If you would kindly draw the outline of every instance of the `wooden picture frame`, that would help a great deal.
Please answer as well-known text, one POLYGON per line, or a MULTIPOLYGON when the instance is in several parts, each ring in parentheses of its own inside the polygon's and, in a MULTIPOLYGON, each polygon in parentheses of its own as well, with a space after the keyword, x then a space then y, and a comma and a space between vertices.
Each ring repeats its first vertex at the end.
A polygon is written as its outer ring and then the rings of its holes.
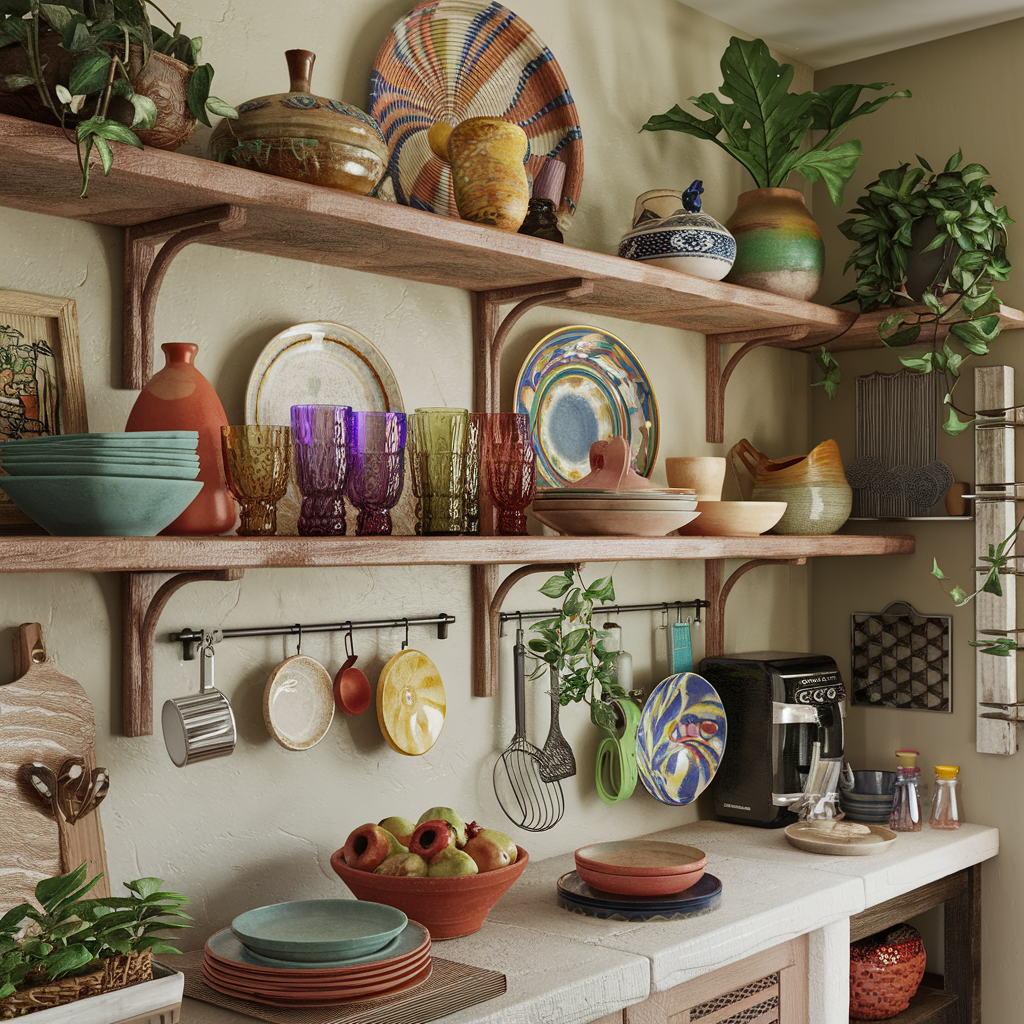
MULTIPOLYGON (((88 423, 79 346, 77 307, 73 299, 0 289, 0 441, 14 437, 88 432, 88 423)), ((0 491, 0 527, 33 523, 0 491)))

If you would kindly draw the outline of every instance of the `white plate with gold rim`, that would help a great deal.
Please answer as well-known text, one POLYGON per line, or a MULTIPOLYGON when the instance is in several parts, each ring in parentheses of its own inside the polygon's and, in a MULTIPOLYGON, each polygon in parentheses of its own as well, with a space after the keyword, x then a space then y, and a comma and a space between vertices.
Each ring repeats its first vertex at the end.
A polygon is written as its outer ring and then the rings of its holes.
POLYGON ((264 718, 268 731, 278 743, 287 749, 297 751, 310 749, 325 736, 332 722, 335 707, 331 677, 323 666, 313 659, 301 654, 282 661, 272 672, 265 687, 263 704, 264 718))

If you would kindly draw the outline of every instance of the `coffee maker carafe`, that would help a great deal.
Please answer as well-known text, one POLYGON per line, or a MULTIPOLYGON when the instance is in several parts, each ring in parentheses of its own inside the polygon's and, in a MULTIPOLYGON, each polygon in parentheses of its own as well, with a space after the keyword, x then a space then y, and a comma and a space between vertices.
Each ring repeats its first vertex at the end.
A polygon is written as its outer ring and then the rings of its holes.
POLYGON ((712 789, 716 813, 721 820, 764 827, 780 827, 796 821, 799 808, 805 804, 825 815, 833 802, 844 751, 843 719, 846 713, 846 691, 836 663, 826 656, 772 652, 757 652, 703 660, 701 672, 720 694, 728 722, 728 742, 712 789))

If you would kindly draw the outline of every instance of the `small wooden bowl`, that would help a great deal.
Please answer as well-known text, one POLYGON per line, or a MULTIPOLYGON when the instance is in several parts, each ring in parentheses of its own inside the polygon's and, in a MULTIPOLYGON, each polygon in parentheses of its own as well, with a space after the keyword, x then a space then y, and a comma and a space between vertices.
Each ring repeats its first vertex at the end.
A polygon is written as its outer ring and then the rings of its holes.
POLYGON ((782 518, 787 508, 787 502, 753 501, 698 501, 697 508, 699 516, 690 523, 680 528, 679 534, 689 536, 758 536, 773 528, 782 518))

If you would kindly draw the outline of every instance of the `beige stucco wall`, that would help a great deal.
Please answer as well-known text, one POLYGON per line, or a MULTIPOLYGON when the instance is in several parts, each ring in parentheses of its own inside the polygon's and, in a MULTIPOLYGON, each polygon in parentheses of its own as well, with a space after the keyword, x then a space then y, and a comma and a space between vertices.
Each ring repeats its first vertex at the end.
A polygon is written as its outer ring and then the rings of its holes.
MULTIPOLYGON (((412 640, 439 664, 449 699, 448 723, 436 747, 422 758, 405 758, 385 746, 374 719, 337 720, 325 741, 307 753, 288 753, 268 737, 260 713, 264 679, 294 644, 259 640, 224 642, 217 654, 217 681, 232 699, 240 727, 234 756, 181 771, 170 764, 159 736, 129 740, 118 735, 121 632, 118 578, 90 575, 0 576, 0 682, 11 678, 10 640, 19 621, 40 620, 58 668, 83 682, 97 707, 99 762, 109 766, 114 783, 102 812, 114 880, 156 874, 193 896, 197 927, 184 941, 191 948, 245 907, 340 891, 327 860, 353 826, 394 813, 415 817, 430 805, 447 804, 492 826, 503 827, 491 786, 492 762, 513 733, 511 693, 494 700, 471 698, 469 570, 453 567, 249 572, 240 584, 194 584, 171 599, 161 623, 155 659, 156 702, 197 689, 198 662, 183 663, 165 635, 182 625, 221 627, 448 611, 459 618, 447 643, 417 633, 412 640)), ((645 117, 720 82, 717 61, 731 34, 726 27, 671 0, 521 0, 514 8, 537 29, 559 59, 577 100, 586 140, 586 184, 570 243, 611 252, 629 223, 635 195, 652 187, 684 187, 695 177, 706 179, 706 209, 724 221, 747 180, 716 148, 682 136, 636 134, 645 117)), ((198 341, 200 367, 219 390, 231 422, 240 422, 248 372, 265 342, 289 324, 320 319, 349 323, 377 343, 397 373, 407 407, 471 402, 470 301, 464 292, 195 245, 176 261, 166 279, 157 315, 157 341, 198 341)), ((218 68, 214 93, 237 103, 287 86, 283 49, 308 46, 318 51, 315 91, 363 104, 371 62, 390 24, 408 9, 412 0, 294 0, 286 16, 269 0, 241 4, 188 1, 172 8, 190 31, 204 36, 206 57, 218 68)), ((91 428, 120 430, 135 395, 118 389, 122 243, 119 231, 0 209, 0 286, 71 297, 78 303, 91 428)), ((762 350, 749 358, 730 384, 727 443, 744 435, 776 454, 804 449, 808 417, 807 362, 798 355, 762 350)), ((605 807, 593 786, 594 732, 582 707, 562 716, 581 769, 567 784, 565 820, 551 833, 515 837, 536 855, 553 854, 609 835, 626 836, 692 819, 697 810, 664 808, 641 791, 624 806, 605 807)), ((656 382, 664 432, 662 455, 723 452, 704 443, 703 339, 675 331, 600 320, 634 347, 656 382)), ((808 642, 808 569, 772 568, 747 577, 731 598, 727 641, 733 650, 779 645, 805 650, 808 642)), ((614 570, 620 601, 687 598, 703 593, 701 563, 590 566, 588 578, 614 570)), ((666 672, 663 632, 653 639, 658 616, 625 618, 625 638, 641 682, 658 681, 666 672)), ((505 370, 513 375, 531 346, 547 332, 576 319, 569 313, 541 309, 520 323, 511 340, 505 370)), ((357 649, 372 680, 402 639, 398 631, 357 637, 357 649)), ((303 649, 336 671, 344 652, 339 638, 308 637, 303 649)), ((540 744, 547 730, 546 697, 538 687, 531 695, 531 738, 540 744)), ((510 608, 545 607, 534 591, 540 580, 521 585, 508 599, 510 608)), ((509 640, 504 641, 503 685, 508 683, 509 640)))
MULTIPOLYGON (((1024 19, 816 73, 817 88, 840 82, 892 81, 913 91, 914 99, 892 103, 850 133, 862 140, 865 154, 846 196, 846 210, 880 170, 923 155, 936 169, 960 146, 966 160, 985 164, 1012 217, 1024 211, 1024 187, 1019 174, 1022 152, 1017 98, 1024 82, 1019 56, 1024 40, 1024 19)), ((891 768, 893 750, 901 746, 918 747, 927 777, 935 763, 960 764, 967 817, 1001 829, 1001 854, 984 868, 983 1004, 985 1021, 1020 1020, 1024 986, 1018 965, 1023 826, 1012 804, 1024 772, 1023 755, 1005 757, 975 752, 974 689, 973 610, 967 608, 953 612, 953 714, 853 708, 849 719, 851 760, 855 767, 891 768)), ((971 583, 972 525, 957 522, 905 524, 917 538, 917 554, 888 563, 823 560, 813 568, 812 636, 816 648, 833 654, 846 672, 849 665, 850 612, 879 610, 892 600, 910 600, 919 611, 949 614, 953 606, 929 573, 934 556, 947 574, 966 587, 971 583)), ((816 393, 812 402, 814 437, 836 437, 847 460, 855 455, 853 379, 859 374, 900 368, 893 354, 869 352, 840 357, 846 380, 835 403, 816 393)), ((840 278, 841 265, 852 247, 834 227, 844 217, 819 193, 815 209, 830 259, 822 295, 827 302, 846 292, 853 277, 840 278)), ((973 432, 954 440, 940 434, 939 457, 948 462, 958 480, 973 481, 973 432)), ((1013 364, 1021 375, 1020 332, 1004 333, 988 362, 1013 364)), ((1006 304, 1020 308, 1024 302, 1020 270, 998 293, 1006 304)), ((968 371, 957 395, 971 408, 972 376, 968 371)), ((1008 246, 1011 263, 1021 261, 1019 227, 1008 246)), ((894 524, 879 524, 890 532, 894 524)))

